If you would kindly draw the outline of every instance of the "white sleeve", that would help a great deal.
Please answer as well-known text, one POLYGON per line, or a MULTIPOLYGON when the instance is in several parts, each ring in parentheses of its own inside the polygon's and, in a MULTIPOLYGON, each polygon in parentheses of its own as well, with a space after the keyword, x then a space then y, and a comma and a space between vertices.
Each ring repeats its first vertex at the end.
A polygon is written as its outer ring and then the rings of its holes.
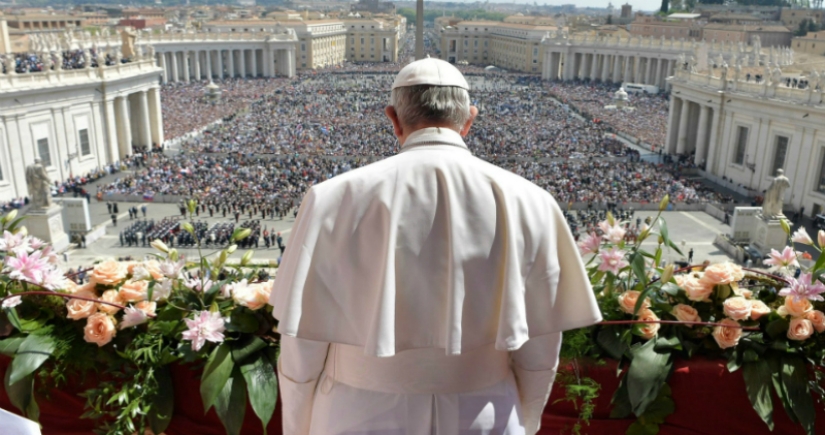
POLYGON ((305 435, 309 434, 313 403, 316 386, 324 367, 330 343, 325 343, 301 339, 282 335, 280 344, 281 348, 278 363, 279 386, 281 393, 283 424, 283 435, 305 435))
POLYGON ((539 431, 543 411, 550 394, 558 366, 562 334, 554 333, 532 338, 516 351, 511 352, 513 371, 515 375, 523 413, 525 431, 526 435, 533 435, 539 431))

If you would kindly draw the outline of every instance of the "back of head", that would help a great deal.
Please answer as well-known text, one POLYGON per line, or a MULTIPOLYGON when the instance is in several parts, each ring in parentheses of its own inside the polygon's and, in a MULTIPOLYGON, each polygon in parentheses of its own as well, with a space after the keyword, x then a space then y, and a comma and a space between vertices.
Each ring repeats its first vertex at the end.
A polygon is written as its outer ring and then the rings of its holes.
POLYGON ((447 125, 460 129, 470 118, 470 109, 469 86, 460 71, 445 61, 428 57, 411 63, 400 71, 393 84, 390 104, 394 107, 400 121, 406 126, 447 125))

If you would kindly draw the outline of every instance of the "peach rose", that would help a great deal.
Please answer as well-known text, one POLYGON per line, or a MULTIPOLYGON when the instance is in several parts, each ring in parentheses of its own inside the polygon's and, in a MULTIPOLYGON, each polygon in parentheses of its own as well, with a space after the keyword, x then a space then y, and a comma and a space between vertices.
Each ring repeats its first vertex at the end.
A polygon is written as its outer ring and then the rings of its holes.
POLYGON ((727 299, 723 303, 723 310, 726 316, 727 316, 734 320, 746 320, 750 315, 752 310, 750 301, 741 297, 732 297, 727 299))
MULTIPOLYGON (((99 299, 100 301, 122 305, 123 302, 119 295, 118 290, 111 289, 103 292, 103 293, 99 299)), ((114 314, 122 309, 112 305, 106 304, 98 304, 98 310, 105 313, 110 314, 114 314)))
MULTIPOLYGON (((634 314, 637 302, 640 295, 639 291, 632 290, 628 290, 621 294, 618 298, 619 306, 621 310, 628 314, 634 314)), ((650 301, 646 298, 641 307, 640 311, 650 308, 650 301)))
POLYGON ((80 286, 76 283, 70 279, 67 279, 63 281, 65 284, 63 289, 61 290, 65 293, 73 294, 78 292, 80 288, 80 286))
POLYGON ((763 302, 760 300, 752 300, 751 303, 751 309, 750 316, 752 320, 757 320, 763 316, 771 313, 771 309, 763 302))
POLYGON ((156 314, 156 310, 157 304, 154 302, 142 301, 137 303, 134 307, 139 310, 150 316, 156 314))
POLYGON ((680 275, 675 277, 678 286, 684 290, 689 300, 698 302, 707 301, 713 290, 713 286, 706 285, 704 282, 690 275, 680 275))
POLYGON ((706 285, 712 287, 712 286, 728 284, 742 280, 744 277, 744 273, 740 266, 727 262, 723 263, 714 264, 705 268, 704 274, 701 280, 706 285))
POLYGON ((730 319, 723 319, 720 323, 727 326, 715 326, 712 334, 713 337, 721 349, 724 349, 736 346, 742 335, 742 331, 737 321, 730 319))
POLYGON ((743 289, 739 291, 739 293, 740 295, 747 299, 751 299, 753 295, 753 292, 749 290, 745 289, 743 289))
POLYGON ((160 279, 163 275, 160 270, 160 265, 158 261, 154 260, 150 260, 139 263, 132 263, 127 266, 128 273, 133 275, 133 279, 147 279, 151 278, 155 280, 160 279))
POLYGON ((256 283, 245 285, 237 285, 232 292, 235 302, 252 310, 257 310, 264 307, 268 303, 271 290, 271 282, 267 282, 263 283, 256 283))
POLYGON ((119 262, 112 260, 111 260, 96 264, 91 274, 91 280, 98 284, 112 286, 119 284, 127 276, 127 268, 119 262))
MULTIPOLYGON (((74 320, 78 320, 86 318, 94 314, 97 310, 95 302, 78 299, 70 299, 66 304, 67 314, 67 318, 74 320)), ((96 295, 86 292, 78 292, 73 295, 84 297, 95 299, 96 295)))
MULTIPOLYGON (((688 305, 684 304, 678 304, 672 309, 671 313, 677 320, 685 322, 700 322, 701 318, 698 313, 696 309, 688 305)), ((693 327, 693 325, 684 325, 689 327, 693 327)))
POLYGON ((87 319, 87 323, 84 329, 84 340, 90 343, 94 343, 101 347, 109 343, 116 334, 115 324, 110 316, 104 313, 95 313, 87 319))
POLYGON ((813 326, 817 333, 821 333, 825 332, 825 313, 818 310, 813 310, 806 313, 806 319, 810 320, 813 326))
POLYGON ((126 302, 136 302, 146 300, 148 296, 148 283, 142 280, 134 281, 129 280, 120 287, 120 299, 126 302))
POLYGON ((808 299, 802 299, 796 300, 792 297, 787 297, 783 306, 782 306, 777 309, 777 313, 782 316, 786 316, 789 315, 793 317, 801 317, 814 308, 808 299))
MULTIPOLYGON (((642 325, 639 331, 641 337, 647 340, 654 338, 657 334, 661 326, 659 323, 648 323, 642 325)), ((658 321, 660 320, 652 310, 648 309, 644 309, 639 311, 639 320, 644 321, 658 321)))
POLYGON ((789 328, 787 333, 787 337, 792 340, 799 341, 804 341, 812 336, 814 329, 811 321, 805 318, 794 318, 791 319, 789 328))

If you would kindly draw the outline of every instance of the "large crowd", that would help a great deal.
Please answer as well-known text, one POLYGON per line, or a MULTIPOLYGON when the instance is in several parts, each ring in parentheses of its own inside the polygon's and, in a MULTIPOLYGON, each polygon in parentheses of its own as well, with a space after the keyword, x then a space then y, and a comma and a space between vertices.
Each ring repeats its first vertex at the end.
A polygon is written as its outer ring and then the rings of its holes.
MULTIPOLYGON (((102 60, 106 66, 114 65, 119 61, 111 55, 99 53, 93 48, 86 51, 80 49, 39 53, 23 53, 5 54, 0 62, 3 74, 15 73, 21 74, 54 70, 82 69, 88 67, 96 68, 102 60)), ((119 62, 126 63, 128 59, 123 59, 119 62)))
MULTIPOLYGON (((218 118, 224 120, 183 141, 180 153, 147 153, 135 173, 102 188, 102 192, 143 196, 166 195, 198 198, 210 215, 217 213, 229 218, 255 219, 292 214, 309 187, 334 176, 398 152, 398 146, 383 112, 389 100, 392 76, 365 67, 366 71, 332 71, 304 74, 294 79, 234 80, 217 83, 228 90, 216 106, 201 98, 205 93, 206 82, 168 86, 164 92, 164 115, 167 128, 179 129, 178 134, 206 127, 218 118), (196 110, 200 103, 210 110, 196 110)), ((659 96, 639 96, 637 113, 603 113, 600 104, 608 105, 613 89, 606 86, 547 84, 525 75, 492 75, 470 69, 471 99, 481 112, 466 140, 471 151, 477 156, 525 177, 552 193, 562 204, 585 203, 602 208, 610 204, 659 201, 667 192, 674 202, 729 201, 698 182, 682 176, 680 163, 656 164, 640 160, 638 152, 613 138, 612 132, 625 131, 646 140, 665 132, 666 100, 659 96), (577 104, 576 109, 590 114, 583 118, 568 106, 577 104)))

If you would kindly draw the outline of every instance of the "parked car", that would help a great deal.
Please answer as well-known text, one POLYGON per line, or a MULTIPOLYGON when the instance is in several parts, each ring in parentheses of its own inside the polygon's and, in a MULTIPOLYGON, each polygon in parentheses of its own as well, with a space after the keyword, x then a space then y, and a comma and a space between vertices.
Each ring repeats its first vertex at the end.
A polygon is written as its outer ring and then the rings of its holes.
POLYGON ((762 253, 756 249, 749 245, 748 245, 743 248, 745 255, 745 262, 749 259, 752 261, 753 265, 758 266, 762 266, 763 264, 764 257, 762 253))
POLYGON ((820 214, 815 216, 814 220, 814 224, 818 229, 825 230, 825 215, 820 214))

